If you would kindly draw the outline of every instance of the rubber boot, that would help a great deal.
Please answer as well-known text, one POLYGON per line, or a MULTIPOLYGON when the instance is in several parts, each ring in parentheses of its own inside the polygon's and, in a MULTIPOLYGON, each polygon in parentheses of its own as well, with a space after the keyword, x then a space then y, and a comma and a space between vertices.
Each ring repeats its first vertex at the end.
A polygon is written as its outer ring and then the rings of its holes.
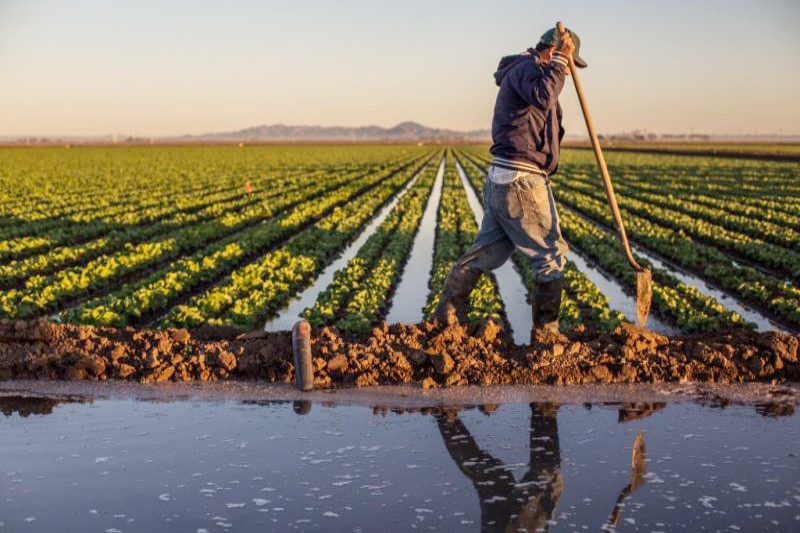
POLYGON ((457 324, 466 320, 468 305, 467 301, 470 294, 477 283, 482 273, 480 269, 463 266, 455 265, 449 273, 444 283, 434 315, 440 326, 457 324))
POLYGON ((531 342, 561 341, 565 339, 560 333, 558 319, 562 296, 563 276, 550 281, 542 282, 537 281, 534 287, 534 301, 532 305, 533 315, 533 327, 531 333, 531 342))

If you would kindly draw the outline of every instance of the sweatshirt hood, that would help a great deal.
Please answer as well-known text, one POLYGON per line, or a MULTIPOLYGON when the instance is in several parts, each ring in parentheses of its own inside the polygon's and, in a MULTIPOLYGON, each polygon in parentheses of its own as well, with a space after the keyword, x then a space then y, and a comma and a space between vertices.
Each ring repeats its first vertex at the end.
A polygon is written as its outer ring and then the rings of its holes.
POLYGON ((494 78, 497 86, 500 86, 503 78, 511 68, 520 62, 526 59, 532 59, 529 49, 528 54, 516 54, 502 57, 496 70, 494 73, 494 78))

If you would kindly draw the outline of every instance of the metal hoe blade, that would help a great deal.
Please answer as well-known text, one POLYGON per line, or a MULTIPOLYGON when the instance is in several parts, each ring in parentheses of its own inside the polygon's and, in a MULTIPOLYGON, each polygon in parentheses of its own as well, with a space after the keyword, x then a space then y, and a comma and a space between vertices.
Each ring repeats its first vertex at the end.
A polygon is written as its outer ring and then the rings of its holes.
POLYGON ((648 268, 644 268, 636 273, 637 283, 637 322, 640 327, 645 327, 651 306, 652 300, 652 271, 648 268))

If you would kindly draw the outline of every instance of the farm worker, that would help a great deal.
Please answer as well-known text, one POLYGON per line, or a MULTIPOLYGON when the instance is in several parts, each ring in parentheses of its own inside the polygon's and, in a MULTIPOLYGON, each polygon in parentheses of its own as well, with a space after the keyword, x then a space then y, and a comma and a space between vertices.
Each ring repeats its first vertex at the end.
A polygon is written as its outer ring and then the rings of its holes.
POLYGON ((532 340, 545 339, 553 333, 559 334, 558 318, 562 292, 563 274, 568 247, 562 236, 556 206, 548 181, 558 168, 560 143, 565 132, 561 125, 562 114, 558 99, 568 73, 568 54, 572 54, 576 66, 583 68, 587 64, 578 55, 580 44, 578 36, 569 29, 561 38, 554 27, 544 33, 536 46, 520 54, 503 57, 494 76, 499 89, 495 106, 492 127, 492 158, 483 194, 484 218, 474 244, 456 263, 446 278, 435 315, 440 324, 454 324, 466 314, 468 297, 482 273, 488 273, 502 265, 516 248, 529 260, 535 275, 532 340))

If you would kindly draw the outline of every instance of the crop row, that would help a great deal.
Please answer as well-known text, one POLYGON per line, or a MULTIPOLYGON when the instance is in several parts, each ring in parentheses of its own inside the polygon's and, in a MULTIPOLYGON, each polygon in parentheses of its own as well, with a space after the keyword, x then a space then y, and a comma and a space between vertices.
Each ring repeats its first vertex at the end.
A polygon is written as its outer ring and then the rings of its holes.
MULTIPOLYGON (((168 264, 136 282, 127 284, 121 289, 86 302, 64 314, 66 320, 85 323, 123 325, 149 319, 168 310, 182 299, 186 299, 195 291, 207 284, 212 284, 249 260, 257 258, 265 250, 288 238, 293 234, 329 213, 335 208, 355 198, 384 181, 397 172, 391 171, 355 179, 351 176, 330 178, 330 183, 311 183, 299 202, 292 203, 292 207, 275 216, 252 225, 190 255, 168 264)), ((407 163, 404 169, 402 173, 409 172, 407 163)))
POLYGON ((655 141, 655 142, 617 142, 609 143, 607 150, 636 151, 659 153, 672 153, 684 155, 690 155, 740 157, 775 158, 789 160, 800 161, 800 145, 780 143, 769 144, 765 143, 728 143, 655 141))
POLYGON ((173 309, 160 324, 167 326, 190 326, 200 324, 222 325, 246 329, 252 329, 263 323, 266 318, 275 314, 291 296, 311 283, 318 273, 336 257, 357 232, 374 214, 385 203, 421 169, 420 165, 416 165, 385 180, 355 200, 339 206, 306 229, 294 235, 283 245, 233 273, 208 291, 173 309))
POLYGON ((405 261, 410 251, 437 173, 438 165, 431 164, 421 174, 415 183, 400 200, 386 219, 369 238, 345 267, 335 273, 332 282, 319 295, 313 307, 306 310, 303 315, 314 325, 336 325, 340 330, 354 332, 366 332, 385 315, 391 293, 403 271, 405 261))
MULTIPOLYGON (((654 281, 653 292, 653 307, 664 317, 686 332, 706 331, 730 327, 740 327, 753 328, 741 316, 728 310, 714 299, 702 294, 694 287, 686 285, 663 269, 652 268, 654 281)), ((614 235, 564 208, 559 212, 562 231, 570 244, 602 269, 620 281, 624 289, 631 294, 635 294, 636 281, 634 272, 630 267, 614 235)), ((637 258, 640 263, 647 265, 647 261, 637 258)), ((559 178, 566 181, 566 175, 559 178)), ((564 201, 559 193, 558 199, 564 201)))
MULTIPOLYGON (((740 327, 753 328, 737 313, 730 311, 713 298, 703 294, 695 287, 684 284, 665 270, 651 267, 653 278, 653 307, 663 316, 686 332, 714 331, 723 328, 740 327)), ((628 293, 635 294, 636 280, 635 273, 628 263, 614 235, 568 210, 562 210, 561 216, 562 228, 566 237, 577 249, 590 258, 601 268, 620 281, 628 293)), ((649 266, 648 261, 637 257, 639 263, 649 266)))
MULTIPOLYGON (((712 246, 699 242, 683 231, 677 231, 668 224, 659 224, 649 217, 637 215, 623 208, 623 216, 629 236, 639 244, 726 291, 747 304, 761 310, 775 320, 793 328, 800 328, 800 289, 788 281, 734 261, 729 255, 712 246)), ((611 227, 610 216, 606 200, 598 198, 598 194, 589 194, 569 189, 569 179, 565 176, 559 176, 556 180, 556 196, 560 202, 566 204, 601 224, 611 227)), ((485 162, 485 149, 471 149, 470 154, 485 162)), ((623 177, 638 173, 638 167, 631 164, 632 169, 627 167, 623 177)), ((697 179, 699 183, 705 183, 710 180, 697 179)), ((628 203, 622 197, 623 206, 628 203)), ((625 162, 630 155, 626 154, 625 162)))
MULTIPOLYGON (((632 182, 628 180, 619 182, 615 188, 627 199, 632 198, 667 209, 672 210, 713 223, 733 232, 764 240, 800 252, 800 233, 783 219, 798 217, 783 216, 777 221, 767 221, 752 212, 748 214, 736 213, 740 205, 739 201, 734 199, 718 198, 713 201, 698 201, 689 197, 654 187, 643 188, 641 182, 632 182)), ((566 173, 571 184, 578 183, 596 186, 596 181, 585 175, 570 171, 566 173)))
MULTIPOLYGON (((220 218, 179 229, 153 240, 132 244, 126 244, 123 250, 47 276, 34 276, 27 279, 23 287, 0 293, 0 314, 17 318, 36 316, 62 308, 70 299, 91 294, 119 284, 121 278, 168 261, 172 261, 200 249, 209 243, 270 218, 281 211, 307 199, 310 191, 299 190, 278 198, 269 206, 262 204, 251 206, 239 212, 227 213, 220 218)), ((338 194, 347 194, 374 183, 381 176, 369 176, 366 185, 357 180, 354 185, 347 185, 338 194)), ((286 214, 286 225, 297 221, 297 213, 286 214)), ((326 184, 314 185, 321 188, 316 194, 326 192, 326 184)), ((329 201, 336 201, 335 196, 328 196, 329 201)))
MULTIPOLYGON (((713 284, 735 295, 742 300, 766 312, 779 321, 795 327, 800 326, 800 290, 787 281, 765 274, 754 268, 738 264, 716 248, 694 241, 689 237, 668 227, 655 224, 648 219, 625 212, 624 217, 628 233, 636 242, 670 260, 679 266, 699 275, 713 284)), ((557 191, 558 200, 599 222, 610 224, 607 206, 600 200, 573 192, 564 186, 557 191)))
MULTIPOLYGON (((780 227, 778 231, 782 232, 786 229, 790 229, 796 232, 800 232, 800 215, 797 214, 796 207, 789 206, 783 201, 769 198, 725 197, 716 196, 706 193, 694 192, 689 188, 670 187, 665 189, 664 185, 656 182, 648 177, 639 176, 615 182, 627 190, 657 195, 672 199, 678 199, 687 205, 720 210, 720 217, 727 218, 733 214, 732 223, 737 224, 741 219, 748 220, 762 221, 780 227)), ((572 170, 569 175, 577 177, 587 176, 581 171, 572 170)), ((765 233, 764 238, 769 240, 771 236, 765 233)))
MULTIPOLYGON (((114 242, 121 243, 148 238, 174 227, 185 225, 185 217, 191 216, 198 211, 216 204, 241 200, 245 202, 255 202, 254 195, 248 193, 242 185, 233 190, 227 187, 216 193, 197 197, 193 195, 178 195, 168 201, 162 200, 145 202, 151 206, 142 205, 132 211, 128 208, 119 206, 103 213, 102 219, 96 214, 86 218, 72 217, 61 220, 59 225, 46 232, 37 231, 35 235, 26 235, 19 238, 7 238, 0 242, 0 261, 12 257, 19 259, 34 253, 39 253, 63 244, 73 245, 82 243, 99 236, 109 238, 114 242), (139 237, 143 231, 147 237, 139 237)), ((310 175, 298 172, 279 178, 264 177, 250 183, 248 188, 268 197, 277 195, 283 189, 296 191, 302 187, 305 180, 318 181, 325 179, 325 175, 318 171, 310 175)), ((26 231, 23 224, 17 230, 26 231)), ((361 172, 373 170, 365 167, 361 172)))
MULTIPOLYGON (((671 193, 671 183, 680 180, 672 175, 675 169, 670 168, 669 180, 659 192, 632 194, 626 184, 630 182, 648 181, 664 181, 664 177, 658 178, 646 167, 642 168, 635 166, 636 177, 630 177, 634 172, 629 168, 619 171, 622 179, 615 179, 616 187, 620 192, 620 206, 623 210, 643 217, 719 249, 755 266, 800 280, 800 252, 795 251, 797 232, 787 227, 769 238, 773 241, 777 241, 786 246, 781 246, 767 242, 762 238, 777 227, 773 224, 753 221, 748 225, 745 217, 725 216, 718 212, 704 211, 702 207, 688 208, 685 201, 677 200, 684 208, 671 204, 671 199, 665 195, 671 193), (729 229, 735 219, 738 230, 729 229), (727 219, 729 228, 724 226, 727 219)), ((558 188, 568 188, 583 196, 589 196, 603 202, 605 195, 597 180, 591 180, 586 176, 591 174, 582 157, 581 164, 564 165, 557 181, 558 188)), ((737 199, 720 196, 717 204, 736 203, 737 199)), ((664 168, 659 173, 664 176, 664 168)))
POLYGON ((256 181, 266 176, 279 177, 285 172, 301 171, 311 173, 321 170, 328 174, 354 171, 367 165, 378 165, 402 154, 422 150, 415 147, 331 147, 321 150, 317 147, 278 147, 247 149, 231 147, 179 147, 93 148, 89 147, 67 150, 60 148, 38 148, 34 150, 0 149, 0 227, 44 219, 63 219, 74 213, 110 208, 118 205, 133 206, 155 201, 170 202, 182 196, 200 196, 217 187, 240 188, 248 181, 256 181))
MULTIPOLYGON (((652 195, 631 194, 627 187, 621 186, 619 190, 624 196, 621 205, 623 210, 640 216, 728 252, 742 259, 800 280, 800 252, 759 239, 769 233, 774 225, 753 220, 747 225, 743 216, 739 222, 741 230, 732 230, 725 227, 726 218, 717 213, 715 217, 711 209, 693 208, 686 207, 681 201, 652 195)), ((604 194, 596 184, 592 184, 584 178, 578 178, 566 172, 558 186, 598 200, 604 199, 604 194)), ((792 230, 786 227, 783 232, 776 232, 769 239, 792 247, 799 246, 790 235, 798 235, 792 230)))
POLYGON ((166 220, 143 227, 125 227, 110 232, 95 240, 82 244, 58 247, 46 253, 12 261, 4 265, 0 265, 0 287, 9 285, 36 274, 46 274, 56 269, 61 269, 76 263, 89 261, 100 255, 106 255, 122 248, 129 243, 140 242, 162 236, 168 236, 174 232, 184 232, 191 226, 205 222, 225 219, 240 215, 268 215, 272 209, 279 209, 282 204, 281 200, 290 196, 299 199, 308 194, 313 195, 322 190, 327 190, 353 179, 353 174, 342 174, 326 180, 316 180, 310 185, 299 181, 295 175, 284 187, 281 181, 269 186, 263 185, 249 193, 243 191, 239 192, 232 198, 223 197, 197 211, 191 212, 180 212, 166 220))
POLYGON ((75 243, 123 226, 142 225, 194 206, 207 204, 206 197, 226 192, 242 194, 248 184, 255 190, 277 184, 323 179, 328 176, 367 170, 382 171, 390 160, 416 153, 421 154, 421 148, 411 147, 328 148, 321 150, 308 147, 272 147, 268 149, 204 148, 144 148, 106 148, 3 150, 0 160, 0 258, 19 258, 19 253, 32 247, 41 249, 58 244, 75 243), (87 236, 80 231, 93 231, 87 236))

